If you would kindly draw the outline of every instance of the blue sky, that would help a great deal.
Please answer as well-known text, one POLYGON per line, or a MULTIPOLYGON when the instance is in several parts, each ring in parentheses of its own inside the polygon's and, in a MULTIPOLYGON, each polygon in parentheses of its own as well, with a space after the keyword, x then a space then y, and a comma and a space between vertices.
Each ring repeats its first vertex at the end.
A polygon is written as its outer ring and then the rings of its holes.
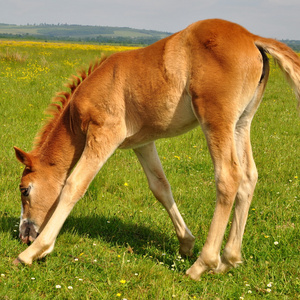
POLYGON ((149 29, 172 32, 178 31, 198 20, 210 18, 220 18, 239 23, 255 34, 280 39, 295 39, 300 40, 300 0, 146 0, 66 0, 0 0, 0 23, 17 24, 32 24, 47 23, 51 24, 64 23, 73 24, 129 27, 143 29, 149 29))

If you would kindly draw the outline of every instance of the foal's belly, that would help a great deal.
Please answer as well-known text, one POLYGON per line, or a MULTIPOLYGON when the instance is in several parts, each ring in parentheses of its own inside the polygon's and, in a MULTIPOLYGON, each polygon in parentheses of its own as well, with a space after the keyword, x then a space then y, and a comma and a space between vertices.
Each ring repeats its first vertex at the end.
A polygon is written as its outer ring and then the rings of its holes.
POLYGON ((147 117, 145 117, 146 121, 144 121, 139 129, 128 134, 127 138, 124 141, 118 148, 124 149, 129 148, 136 148, 161 138, 165 138, 177 136, 185 133, 199 125, 192 108, 190 96, 186 96, 181 98, 177 105, 170 105, 170 107, 166 107, 165 111, 156 114, 155 118, 147 120, 147 117))

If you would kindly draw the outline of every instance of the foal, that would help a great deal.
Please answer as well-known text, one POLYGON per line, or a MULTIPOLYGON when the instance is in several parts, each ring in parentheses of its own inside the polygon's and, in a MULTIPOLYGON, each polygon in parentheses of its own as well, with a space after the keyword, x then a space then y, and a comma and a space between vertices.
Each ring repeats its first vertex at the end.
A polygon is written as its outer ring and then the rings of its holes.
POLYGON ((27 153, 15 147, 17 159, 25 165, 20 186, 22 202, 22 213, 20 227, 20 237, 24 243, 34 241, 14 262, 28 264, 52 251, 57 235, 73 207, 84 194, 93 178, 116 149, 133 149, 143 168, 154 196, 163 204, 172 220, 179 240, 181 254, 190 256, 194 245, 194 237, 186 225, 174 201, 169 184, 164 174, 154 143, 155 139, 174 136, 184 133, 200 124, 206 138, 214 166, 217 195, 216 206, 206 241, 199 257, 187 273, 193 279, 198 280, 204 271, 224 272, 242 262, 241 245, 248 212, 257 179, 257 170, 253 159, 250 141, 250 127, 252 119, 261 101, 269 75, 268 53, 273 56, 292 85, 300 103, 300 61, 298 56, 287 46, 275 40, 263 38, 250 33, 239 25, 218 19, 195 22, 184 30, 142 49, 115 54, 100 62, 86 73, 82 73, 69 84, 70 92, 60 93, 53 104, 57 109, 52 120, 40 132, 33 150, 27 153), (229 238, 221 257, 220 250, 225 230, 234 201, 235 207, 229 238))

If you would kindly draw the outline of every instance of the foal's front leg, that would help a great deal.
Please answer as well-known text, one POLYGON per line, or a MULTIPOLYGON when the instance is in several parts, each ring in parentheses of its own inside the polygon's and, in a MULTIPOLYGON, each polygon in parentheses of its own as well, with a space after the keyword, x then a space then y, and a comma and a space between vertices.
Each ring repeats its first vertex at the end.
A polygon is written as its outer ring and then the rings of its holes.
POLYGON ((159 158, 156 149, 154 142, 141 147, 134 150, 140 162, 147 177, 150 188, 157 200, 162 203, 169 215, 174 225, 175 229, 180 245, 180 254, 188 256, 192 255, 192 251, 194 246, 195 239, 186 225, 181 215, 173 198, 170 185, 165 175, 159 158))
POLYGON ((116 132, 109 128, 106 130, 104 128, 93 130, 89 127, 89 134, 87 138, 86 146, 78 163, 72 173, 67 180, 61 194, 59 202, 56 209, 41 233, 37 238, 26 250, 22 252, 14 262, 16 264, 20 263, 31 264, 33 260, 40 258, 51 252, 54 247, 55 241, 58 234, 66 219, 77 202, 84 194, 90 183, 103 165, 116 149, 121 142, 120 134, 115 126, 116 132))

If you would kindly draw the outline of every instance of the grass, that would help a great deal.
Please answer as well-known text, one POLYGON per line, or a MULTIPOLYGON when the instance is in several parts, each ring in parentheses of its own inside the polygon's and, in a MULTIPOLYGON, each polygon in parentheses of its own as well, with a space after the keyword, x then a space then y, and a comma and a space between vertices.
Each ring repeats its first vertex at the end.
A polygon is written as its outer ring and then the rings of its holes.
POLYGON ((18 241, 18 224, 20 212, 20 198, 18 186, 23 167, 16 161, 12 147, 16 145, 27 151, 31 149, 33 139, 45 117, 43 113, 53 95, 60 90, 66 79, 80 67, 87 64, 104 51, 113 52, 106 48, 69 45, 59 47, 37 43, 33 45, 0 42, 0 134, 1 138, 0 165, 1 190, 0 199, 0 299, 253 299, 299 299, 300 292, 299 259, 299 170, 300 122, 293 93, 282 77, 277 67, 273 66, 265 97, 254 119, 252 129, 252 141, 254 154, 259 173, 259 179, 250 211, 243 242, 244 265, 225 274, 205 274, 199 282, 193 282, 184 276, 185 270, 191 266, 204 243, 215 205, 215 189, 212 165, 203 134, 198 128, 181 137, 157 141, 157 147, 167 176, 173 188, 174 196, 187 224, 196 237, 195 256, 189 259, 179 258, 177 238, 167 214, 148 189, 145 177, 137 160, 132 151, 117 151, 98 174, 83 199, 75 206, 58 237, 54 251, 44 259, 29 266, 13 267, 12 260, 27 247, 18 241), (14 53, 23 59, 14 59, 14 53))

